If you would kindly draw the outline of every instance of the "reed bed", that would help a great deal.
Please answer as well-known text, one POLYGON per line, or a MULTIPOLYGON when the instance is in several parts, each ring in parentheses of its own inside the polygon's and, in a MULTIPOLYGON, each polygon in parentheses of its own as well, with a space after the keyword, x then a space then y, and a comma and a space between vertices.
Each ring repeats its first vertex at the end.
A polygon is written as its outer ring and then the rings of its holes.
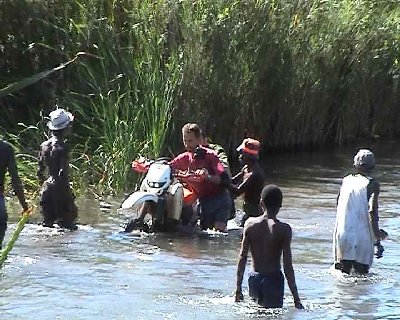
POLYGON ((5 72, 0 75, 0 89, 11 83, 16 83, 71 59, 79 52, 87 53, 68 67, 8 96, 0 98, 1 115, 0 124, 10 134, 19 135, 17 123, 36 124, 35 138, 30 141, 23 139, 21 152, 34 156, 32 145, 42 139, 43 118, 57 103, 75 113, 76 119, 71 137, 74 181, 77 185, 91 184, 104 193, 130 189, 137 179, 129 170, 131 160, 141 155, 151 157, 168 156, 181 149, 180 128, 186 121, 198 122, 214 140, 231 152, 245 135, 262 139, 264 150, 318 147, 325 144, 340 144, 358 137, 395 137, 399 135, 400 121, 398 81, 400 73, 400 7, 397 0, 301 0, 239 1, 217 0, 178 1, 86 0, 54 0, 22 1, 2 0, 0 7, 0 17, 4 27, 0 31, 0 67, 5 72))

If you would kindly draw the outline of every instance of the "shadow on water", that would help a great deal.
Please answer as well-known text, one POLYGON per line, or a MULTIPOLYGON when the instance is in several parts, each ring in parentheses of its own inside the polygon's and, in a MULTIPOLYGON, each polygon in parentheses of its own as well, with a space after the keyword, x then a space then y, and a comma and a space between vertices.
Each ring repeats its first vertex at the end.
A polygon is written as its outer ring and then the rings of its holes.
MULTIPOLYGON (((41 319, 378 319, 398 319, 399 275, 400 210, 397 184, 400 166, 399 153, 389 144, 376 147, 377 166, 376 175, 381 182, 380 210, 382 227, 389 232, 389 238, 383 243, 386 250, 383 258, 375 261, 368 278, 347 278, 332 272, 332 235, 335 218, 335 204, 342 177, 351 171, 353 150, 347 150, 288 155, 271 156, 266 161, 267 183, 275 183, 282 188, 284 195, 283 206, 278 218, 291 224, 293 229, 293 255, 297 284, 306 309, 302 311, 294 309, 291 294, 286 284, 284 306, 282 310, 264 310, 249 299, 246 280, 244 286, 245 302, 235 303, 233 296, 236 280, 236 266, 242 229, 234 228, 226 234, 181 235, 177 234, 123 234, 119 233, 127 218, 117 212, 121 199, 116 198, 106 199, 110 205, 107 210, 100 210, 99 202, 89 197, 78 200, 81 225, 75 232, 40 227, 33 223, 26 226, 0 274, 0 307, 1 319, 32 319, 32 315, 41 319)), ((12 232, 18 219, 18 205, 9 201, 10 222, 7 236, 12 232)), ((245 278, 251 266, 249 258, 245 278)), ((36 215, 31 222, 40 221, 36 215)))

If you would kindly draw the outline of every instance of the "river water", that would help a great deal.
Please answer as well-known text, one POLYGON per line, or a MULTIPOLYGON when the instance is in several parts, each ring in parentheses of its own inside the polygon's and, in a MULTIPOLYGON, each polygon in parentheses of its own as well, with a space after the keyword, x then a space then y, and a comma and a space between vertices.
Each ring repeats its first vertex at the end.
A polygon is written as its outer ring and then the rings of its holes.
MULTIPOLYGON (((203 235, 191 236, 159 234, 155 235, 121 235, 118 231, 127 219, 117 211, 121 199, 107 199, 112 206, 109 211, 101 211, 98 200, 87 198, 78 200, 81 224, 75 233, 40 227, 33 223, 27 225, 23 231, 0 274, 0 319, 251 319, 400 319, 400 274, 399 270, 400 235, 400 211, 398 185, 400 166, 400 154, 396 143, 387 142, 371 145, 377 157, 376 177, 381 181, 380 209, 381 225, 390 235, 384 242, 385 250, 383 259, 375 260, 369 276, 363 278, 341 276, 332 271, 332 234, 335 216, 334 206, 342 177, 351 171, 352 159, 356 146, 335 151, 269 156, 264 163, 268 182, 280 185, 284 195, 283 206, 279 215, 280 219, 291 224, 293 231, 292 249, 296 279, 305 310, 296 310, 286 282, 284 306, 282 310, 264 310, 253 303, 248 296, 246 276, 251 267, 249 258, 244 283, 245 302, 237 303, 233 300, 236 278, 236 265, 242 230, 233 227, 226 235, 203 235)), ((10 211, 8 237, 14 229, 18 218, 17 205, 9 201, 8 207, 10 211)), ((231 220, 230 226, 236 226, 231 220)))

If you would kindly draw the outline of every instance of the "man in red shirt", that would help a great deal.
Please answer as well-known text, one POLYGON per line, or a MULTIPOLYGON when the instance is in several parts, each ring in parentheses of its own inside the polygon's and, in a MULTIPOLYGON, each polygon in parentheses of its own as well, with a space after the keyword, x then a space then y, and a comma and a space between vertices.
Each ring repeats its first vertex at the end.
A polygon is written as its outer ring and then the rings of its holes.
MULTIPOLYGON (((229 214, 231 209, 231 200, 229 192, 226 188, 230 184, 230 179, 218 157, 216 152, 201 145, 203 141, 200 127, 196 124, 192 123, 188 123, 182 127, 182 133, 183 143, 187 151, 179 155, 169 162, 175 174, 180 180, 189 185, 196 195, 198 199, 198 207, 196 211, 200 213, 200 225, 203 230, 214 228, 219 231, 225 231, 229 214)), ((153 213, 155 208, 151 203, 145 203, 140 210, 139 218, 130 221, 125 228, 125 232, 129 232, 142 224, 144 218, 147 213, 153 213)))
POLYGON ((214 228, 220 231, 225 231, 231 205, 230 195, 226 188, 229 183, 229 177, 226 172, 216 153, 211 149, 201 146, 203 141, 200 127, 196 124, 192 123, 186 123, 182 129, 182 135, 184 146, 187 151, 179 155, 170 162, 171 166, 175 171, 178 177, 187 183, 189 183, 198 197, 198 203, 200 214, 200 222, 202 229, 214 228))

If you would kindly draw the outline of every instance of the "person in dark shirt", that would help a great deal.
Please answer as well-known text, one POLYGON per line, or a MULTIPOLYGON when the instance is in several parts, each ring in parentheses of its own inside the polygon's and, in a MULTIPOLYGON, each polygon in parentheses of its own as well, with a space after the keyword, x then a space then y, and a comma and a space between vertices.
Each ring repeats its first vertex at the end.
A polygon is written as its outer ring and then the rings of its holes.
POLYGON ((243 166, 240 172, 232 178, 232 184, 230 185, 230 189, 233 195, 237 196, 244 195, 243 205, 243 209, 245 213, 241 222, 241 226, 244 226, 245 221, 250 217, 255 217, 262 214, 262 209, 260 205, 260 195, 264 184, 265 174, 259 163, 258 158, 259 149, 260 145, 259 141, 251 138, 246 138, 237 149, 239 153, 239 161, 243 166))
POLYGON ((39 181, 43 184, 42 188, 40 204, 42 214, 44 219, 42 225, 48 227, 52 227, 55 221, 60 227, 72 230, 77 228, 75 221, 77 217, 77 208, 74 202, 74 197, 70 188, 69 181, 69 150, 65 142, 65 137, 73 120, 72 114, 62 109, 56 109, 50 113, 50 119, 48 126, 52 134, 51 138, 42 143, 40 149, 38 157, 38 175, 39 181), (46 180, 45 176, 46 168, 48 176, 46 180))
POLYGON ((11 178, 11 182, 15 193, 18 198, 21 205, 24 211, 29 210, 25 199, 23 187, 18 173, 13 147, 7 142, 3 140, 0 140, 0 249, 5 236, 5 232, 7 228, 7 220, 8 218, 5 205, 4 191, 5 189, 5 175, 7 170, 11 178))
MULTIPOLYGON (((228 159, 228 157, 224 149, 221 145, 214 143, 210 143, 208 138, 203 132, 201 133, 202 137, 202 146, 210 149, 216 152, 216 153, 226 172, 229 178, 230 181, 232 177, 230 166, 228 159)), ((228 218, 228 220, 235 218, 236 212, 235 204, 234 200, 235 198, 230 190, 229 189, 230 195, 231 205, 230 212, 228 218)), ((228 188, 229 184, 229 180, 226 185, 228 188)))

